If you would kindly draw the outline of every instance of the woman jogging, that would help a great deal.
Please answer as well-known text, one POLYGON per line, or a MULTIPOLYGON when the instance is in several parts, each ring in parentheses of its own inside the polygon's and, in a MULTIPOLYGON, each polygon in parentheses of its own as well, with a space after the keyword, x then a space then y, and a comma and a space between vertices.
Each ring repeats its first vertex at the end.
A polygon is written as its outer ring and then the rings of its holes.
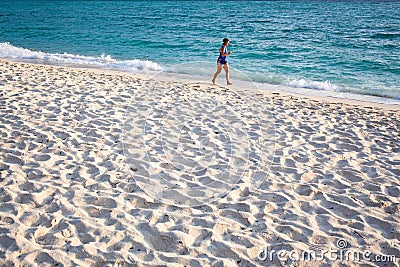
POLYGON ((228 38, 224 38, 223 41, 223 43, 220 49, 219 50, 220 54, 217 61, 217 71, 214 75, 212 82, 215 84, 216 79, 221 72, 222 70, 222 68, 224 68, 226 75, 227 86, 228 85, 232 85, 232 84, 229 79, 229 68, 228 64, 226 60, 226 57, 232 54, 232 52, 227 52, 227 47, 229 44, 229 40, 228 38))

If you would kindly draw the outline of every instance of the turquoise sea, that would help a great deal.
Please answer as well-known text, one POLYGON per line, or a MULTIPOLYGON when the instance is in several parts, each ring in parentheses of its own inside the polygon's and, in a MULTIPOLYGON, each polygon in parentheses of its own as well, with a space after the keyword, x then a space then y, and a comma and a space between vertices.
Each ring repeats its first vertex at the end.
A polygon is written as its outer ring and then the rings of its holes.
POLYGON ((212 76, 215 68, 219 48, 224 37, 231 38, 230 50, 234 52, 228 59, 230 66, 249 76, 253 81, 296 88, 314 88, 317 95, 322 90, 336 92, 350 92, 362 95, 371 95, 400 99, 400 1, 394 1, 149 1, 88 1, 0 0, 0 58, 64 65, 88 66, 98 68, 109 68, 127 71, 150 70, 166 70, 179 73, 212 76))

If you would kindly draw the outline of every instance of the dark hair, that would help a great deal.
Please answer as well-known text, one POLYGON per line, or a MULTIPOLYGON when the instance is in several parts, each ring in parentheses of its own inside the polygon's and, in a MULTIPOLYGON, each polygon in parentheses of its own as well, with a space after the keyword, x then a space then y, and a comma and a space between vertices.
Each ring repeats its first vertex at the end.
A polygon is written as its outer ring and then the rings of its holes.
POLYGON ((224 38, 223 40, 223 44, 225 44, 230 41, 229 40, 228 38, 224 38))

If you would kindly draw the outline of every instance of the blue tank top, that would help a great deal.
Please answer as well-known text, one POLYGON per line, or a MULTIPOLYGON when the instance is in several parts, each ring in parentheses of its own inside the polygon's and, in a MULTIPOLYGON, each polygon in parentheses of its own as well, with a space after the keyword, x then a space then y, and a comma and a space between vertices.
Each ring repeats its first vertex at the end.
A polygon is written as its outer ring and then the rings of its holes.
POLYGON ((226 54, 227 54, 227 50, 225 46, 224 49, 223 53, 221 51, 218 59, 224 61, 226 60, 226 56, 222 56, 222 54, 226 54))

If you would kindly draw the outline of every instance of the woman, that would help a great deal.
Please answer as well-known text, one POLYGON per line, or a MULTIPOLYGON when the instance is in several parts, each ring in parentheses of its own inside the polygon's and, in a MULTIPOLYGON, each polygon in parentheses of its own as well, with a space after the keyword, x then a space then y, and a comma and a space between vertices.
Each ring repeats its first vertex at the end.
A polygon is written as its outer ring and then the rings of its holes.
POLYGON ((220 49, 219 50, 220 54, 217 61, 217 71, 214 75, 214 77, 212 81, 214 85, 216 80, 216 79, 221 72, 222 70, 222 68, 224 68, 226 75, 227 86, 228 85, 232 85, 232 84, 229 79, 229 69, 228 64, 226 60, 226 57, 232 54, 232 52, 227 52, 227 47, 229 44, 229 40, 228 38, 224 38, 223 41, 223 43, 220 49))

